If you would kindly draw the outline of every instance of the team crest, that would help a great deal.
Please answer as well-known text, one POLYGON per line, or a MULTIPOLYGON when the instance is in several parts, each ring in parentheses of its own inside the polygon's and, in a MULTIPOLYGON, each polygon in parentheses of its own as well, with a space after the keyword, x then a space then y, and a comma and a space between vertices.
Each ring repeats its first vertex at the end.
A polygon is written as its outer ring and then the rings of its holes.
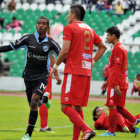
POLYGON ((43 46, 44 53, 45 52, 47 52, 49 48, 47 45, 45 46, 43 46))

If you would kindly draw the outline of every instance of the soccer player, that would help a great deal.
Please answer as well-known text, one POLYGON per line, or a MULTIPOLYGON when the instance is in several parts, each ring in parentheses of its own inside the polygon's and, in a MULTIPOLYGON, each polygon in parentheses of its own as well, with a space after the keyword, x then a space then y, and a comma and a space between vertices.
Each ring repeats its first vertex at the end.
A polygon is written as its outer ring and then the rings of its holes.
MULTIPOLYGON (((0 52, 5 52, 13 50, 16 50, 23 47, 26 49, 26 53, 25 68, 23 74, 25 84, 26 88, 26 93, 28 101, 30 106, 29 122, 25 135, 20 139, 23 140, 30 140, 38 115, 38 104, 40 99, 41 99, 48 81, 48 73, 49 73, 47 68, 48 64, 48 60, 50 55, 52 51, 56 53, 58 55, 60 51, 60 46, 51 38, 46 35, 47 27, 48 29, 48 19, 45 17, 40 17, 37 22, 36 26, 37 32, 34 34, 28 34, 17 40, 13 42, 9 45, 3 46, 0 47, 0 52)), ((61 81, 59 78, 57 71, 56 70, 55 77, 56 78, 58 83, 61 81)))
POLYGON ((60 64, 66 57, 66 62, 64 72, 64 78, 62 87, 61 92, 61 109, 64 114, 69 117, 70 120, 73 124, 73 140, 78 140, 80 133, 81 129, 83 133, 82 140, 89 140, 95 136, 96 135, 95 131, 94 131, 85 124, 84 120, 84 116, 82 108, 83 106, 87 106, 90 88, 90 83, 92 67, 92 63, 95 63, 104 53, 106 49, 106 47, 99 36, 97 35, 93 29, 86 24, 81 21, 84 19, 85 11, 82 5, 77 4, 70 6, 70 10, 67 16, 67 20, 69 24, 65 28, 64 26, 63 37, 63 43, 62 50, 59 55, 57 60, 52 69, 51 74, 53 74, 57 69, 57 68, 60 64), (94 59, 92 54, 93 50, 93 44, 95 44, 98 48, 98 50, 94 57, 94 59))
MULTIPOLYGON (((40 132, 47 132, 54 133, 50 127, 48 127, 48 110, 49 108, 45 106, 46 105, 42 102, 44 101, 40 101, 41 104, 40 105, 39 109, 40 121, 40 125, 41 127, 40 132)), ((52 99, 52 77, 50 75, 51 67, 54 67, 53 66, 55 62, 55 59, 53 55, 53 53, 50 57, 50 62, 49 60, 50 64, 50 65, 49 65, 48 64, 49 74, 48 83, 45 89, 44 93, 48 92, 49 94, 49 100, 52 99), (51 65, 50 69, 49 66, 50 66, 51 65)), ((47 34, 50 38, 52 38, 50 35, 50 26, 48 22, 49 27, 48 25, 47 34)))
POLYGON ((107 36, 106 38, 108 42, 113 44, 114 46, 112 50, 111 55, 109 61, 109 76, 107 80, 108 81, 105 81, 102 87, 102 89, 106 89, 108 85, 106 106, 108 106, 109 110, 109 127, 108 132, 100 136, 115 136, 116 125, 116 121, 119 113, 125 118, 131 122, 135 128, 135 136, 138 134, 139 130, 139 125, 140 119, 136 119, 136 117, 131 114, 125 107, 125 103, 126 95, 128 87, 128 58, 127 51, 125 47, 120 41, 119 39, 121 34, 119 29, 115 26, 112 27, 107 29, 107 36))
MULTIPOLYGON (((93 111, 93 120, 95 121, 94 125, 95 129, 100 130, 108 130, 109 128, 109 117, 106 112, 107 109, 108 111, 108 108, 104 107, 102 108, 97 106, 93 111)), ((116 123, 116 130, 114 131, 127 132, 135 132, 135 129, 133 128, 133 124, 129 121, 123 117, 122 116, 122 115, 118 113, 118 115, 116 123)), ((135 117, 138 119, 140 119, 140 114, 136 115, 135 117)))
POLYGON ((133 82, 133 87, 131 91, 131 96, 132 96, 134 92, 138 92, 139 97, 140 95, 140 74, 137 74, 137 75, 133 82))

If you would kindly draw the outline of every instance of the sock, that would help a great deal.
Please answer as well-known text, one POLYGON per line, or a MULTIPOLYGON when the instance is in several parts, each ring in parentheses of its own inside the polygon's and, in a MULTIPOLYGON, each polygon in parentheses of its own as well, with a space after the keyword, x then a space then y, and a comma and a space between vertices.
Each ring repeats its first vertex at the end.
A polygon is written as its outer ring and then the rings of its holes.
POLYGON ((63 110, 64 114, 66 114, 74 125, 75 125, 84 132, 88 130, 90 130, 90 129, 85 123, 80 116, 76 110, 69 106, 65 107, 63 110))
POLYGON ((134 87, 131 91, 131 96, 132 96, 134 92, 134 87))
POLYGON ((36 123, 38 115, 38 111, 30 111, 29 120, 29 122, 26 133, 28 133, 31 138, 32 133, 36 123))
POLYGON ((117 111, 125 118, 134 124, 136 121, 135 115, 134 117, 128 110, 123 107, 117 107, 117 111))
POLYGON ((117 124, 121 126, 121 128, 124 128, 125 126, 125 121, 121 114, 118 113, 118 115, 116 123, 117 124))
MULTIPOLYGON (((73 139, 71 140, 78 140, 80 135, 81 129, 79 129, 79 127, 74 124, 73 129, 73 139)), ((81 117, 83 121, 84 119, 84 117, 83 110, 79 111, 77 111, 81 117)))
POLYGON ((116 121, 118 116, 117 109, 115 108, 111 108, 113 109, 109 109, 109 127, 108 131, 111 133, 114 133, 116 129, 116 121))
POLYGON ((48 108, 43 104, 42 104, 39 109, 40 119, 40 124, 41 128, 45 128, 47 126, 48 122, 48 108))

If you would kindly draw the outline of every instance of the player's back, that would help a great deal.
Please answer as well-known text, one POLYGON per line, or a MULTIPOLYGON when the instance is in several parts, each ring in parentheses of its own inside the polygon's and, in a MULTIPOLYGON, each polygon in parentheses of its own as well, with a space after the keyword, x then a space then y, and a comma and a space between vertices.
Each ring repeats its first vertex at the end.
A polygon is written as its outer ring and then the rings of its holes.
POLYGON ((70 50, 66 58, 65 73, 69 73, 79 75, 91 76, 92 59, 93 45, 96 41, 97 37, 97 35, 92 28, 91 28, 86 24, 80 21, 76 21, 78 22, 75 22, 66 26, 64 29, 64 40, 70 40, 71 42, 70 50), (65 36, 68 36, 68 38, 66 37, 65 39, 65 36))

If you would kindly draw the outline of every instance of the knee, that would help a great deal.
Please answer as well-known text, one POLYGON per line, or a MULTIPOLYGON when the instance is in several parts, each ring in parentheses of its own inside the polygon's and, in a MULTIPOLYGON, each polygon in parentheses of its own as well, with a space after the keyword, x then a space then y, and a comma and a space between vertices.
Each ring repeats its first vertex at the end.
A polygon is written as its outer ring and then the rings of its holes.
POLYGON ((37 102, 34 100, 32 100, 30 104, 30 106, 31 110, 36 111, 38 108, 38 102, 37 102))
POLYGON ((64 112, 64 109, 67 107, 71 107, 71 105, 63 104, 61 104, 61 111, 64 112))
POLYGON ((62 104, 61 105, 61 109, 62 113, 63 111, 66 106, 62 104))
POLYGON ((82 107, 80 106, 74 106, 73 108, 77 111, 82 111, 82 107))

